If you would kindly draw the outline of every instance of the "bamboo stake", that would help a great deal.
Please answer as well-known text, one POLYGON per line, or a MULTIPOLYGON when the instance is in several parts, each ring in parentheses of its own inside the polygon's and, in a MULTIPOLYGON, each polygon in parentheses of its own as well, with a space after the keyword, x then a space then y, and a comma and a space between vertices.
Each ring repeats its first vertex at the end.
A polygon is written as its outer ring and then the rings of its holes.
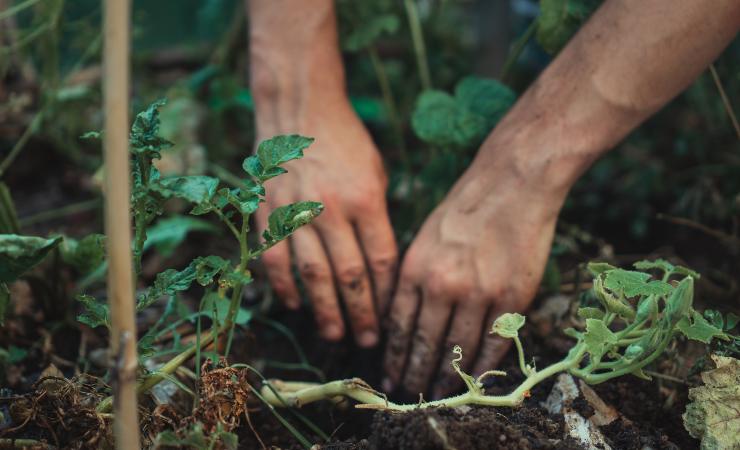
POLYGON ((137 414, 136 378, 137 366, 136 339, 131 242, 129 154, 129 61, 130 39, 130 0, 104 0, 104 96, 105 118, 104 146, 106 191, 105 202, 105 228, 108 245, 108 296, 110 304, 112 325, 110 342, 111 370, 114 404, 114 428, 116 448, 120 450, 139 449, 139 424, 137 414))

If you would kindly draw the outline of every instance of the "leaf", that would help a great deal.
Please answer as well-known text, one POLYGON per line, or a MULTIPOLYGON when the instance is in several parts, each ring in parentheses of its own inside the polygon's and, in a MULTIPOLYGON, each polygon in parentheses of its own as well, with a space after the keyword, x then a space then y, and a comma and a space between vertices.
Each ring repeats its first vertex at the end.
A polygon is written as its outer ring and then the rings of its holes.
POLYGON ((111 324, 110 319, 110 310, 108 304, 103 302, 100 302, 91 296, 82 294, 76 297, 77 301, 82 303, 84 310, 77 318, 78 321, 93 328, 103 326, 110 328, 111 324))
POLYGON ((12 234, 0 234, 0 282, 7 283, 14 281, 21 275, 42 261, 48 253, 62 242, 62 237, 60 236, 49 239, 29 236, 23 236, 12 234))
POLYGON ((666 295, 672 291, 672 286, 662 281, 656 280, 650 281, 651 275, 646 273, 619 269, 609 270, 605 275, 604 286, 616 294, 623 293, 626 298, 634 297, 640 295, 655 295, 659 296, 666 295))
POLYGON ((543 48, 550 54, 555 54, 563 47, 601 2, 600 0, 540 0, 540 13, 537 19, 536 39, 543 48))
POLYGON ((106 236, 101 234, 91 234, 79 240, 65 237, 60 247, 60 253, 63 261, 73 267, 79 272, 84 275, 90 273, 99 267, 105 260, 105 250, 106 236))
POLYGON ((313 138, 306 137, 298 135, 280 135, 264 141, 259 144, 256 154, 245 159, 243 163, 243 169, 261 183, 273 177, 286 172, 280 165, 294 159, 298 159, 303 157, 303 150, 310 146, 314 142, 313 138))
MULTIPOLYGON (((220 323, 224 323, 227 317, 230 306, 230 300, 225 298, 220 297, 214 292, 210 292, 204 300, 203 307, 204 315, 220 323)), ((245 325, 252 319, 252 311, 240 307, 238 309, 236 317, 234 321, 237 325, 245 325)))
POLYGON ((156 183, 152 183, 151 189, 168 199, 173 197, 183 199, 197 205, 209 201, 215 193, 219 183, 218 179, 206 176, 177 176, 175 177, 170 177, 160 180, 156 183))
POLYGON ((175 250, 185 239, 189 233, 199 231, 216 233, 218 228, 206 221, 192 217, 180 215, 174 216, 160 220, 147 230, 147 239, 144 245, 145 250, 153 246, 165 258, 171 256, 175 250))
POLYGON ((644 271, 656 269, 663 271, 665 273, 670 272, 674 270, 675 266, 669 262, 663 259, 658 259, 654 260, 642 260, 634 263, 633 266, 637 269, 644 271))
POLYGON ((618 268, 608 263, 602 262, 590 262, 587 264, 587 268, 591 274, 595 277, 607 271, 616 269, 618 268))
POLYGON ((671 324, 675 324, 680 320, 687 317, 692 309, 691 309, 693 301, 693 287, 694 283, 693 278, 687 277, 681 281, 668 298, 666 302, 666 306, 664 310, 665 317, 669 320, 671 324))
POLYGON ((160 119, 159 118, 159 109, 166 104, 166 99, 161 99, 152 103, 143 111, 138 114, 134 120, 130 135, 130 144, 133 153, 146 153, 148 158, 159 158, 161 150, 172 147, 173 143, 159 136, 160 119))
POLYGON ((210 284, 215 276, 227 270, 230 266, 230 262, 218 256, 211 255, 211 256, 197 258, 190 264, 194 264, 196 272, 196 281, 202 286, 206 286, 210 284))
POLYGON ((486 133, 494 127, 516 101, 516 94, 509 87, 496 80, 469 76, 462 79, 455 87, 455 96, 458 102, 469 111, 485 119, 485 128, 486 133))
POLYGON ((657 317, 658 311, 658 302, 655 296, 647 296, 642 298, 638 304, 637 313, 635 319, 636 322, 641 322, 651 317, 657 317))
POLYGON ((602 319, 604 315, 604 311, 598 308, 590 307, 582 307, 577 310, 577 315, 582 319, 602 319))
POLYGON ((707 344, 709 344, 713 338, 717 338, 725 340, 730 340, 730 338, 727 334, 723 332, 722 328, 710 324, 701 314, 694 310, 691 310, 691 318, 685 316, 680 319, 676 325, 676 328, 688 338, 694 340, 707 344))
POLYGON ((400 20, 395 14, 388 13, 375 16, 368 20, 360 23, 343 39, 342 44, 343 48, 351 52, 355 52, 366 48, 373 44, 378 38, 384 34, 395 34, 400 25, 400 20))
POLYGON ((518 330, 524 326, 526 320, 524 316, 518 313, 504 313, 495 320, 489 333, 498 335, 507 338, 514 338, 518 336, 518 330))
MULTIPOLYGON (((635 319, 635 312, 631 305, 624 299, 615 296, 604 288, 604 283, 603 281, 604 275, 601 275, 594 279, 593 291, 597 298, 599 299, 606 311, 616 314, 623 318, 630 320, 635 319)), ((604 272, 608 274, 610 272, 604 272)))
POLYGON ((689 389, 689 403, 682 417, 686 429, 694 438, 701 439, 701 450, 736 449, 740 448, 740 360, 711 354, 711 359, 715 362, 716 368, 702 373, 703 386, 689 389))
POLYGON ((5 315, 10 303, 10 291, 6 283, 0 283, 0 326, 4 325, 5 315))
POLYGON ((305 201, 295 203, 277 208, 273 210, 268 219, 268 229, 264 232, 263 236, 268 243, 271 243, 285 239, 302 226, 307 224, 320 215, 323 210, 323 205, 318 202, 305 201))
POLYGON ((442 91, 429 90, 422 93, 418 99, 412 117, 412 126, 417 136, 427 143, 443 147, 465 148, 476 145, 487 133, 486 119, 467 110, 457 102, 455 98, 442 91))
POLYGON ((592 358, 600 359, 603 354, 613 345, 617 343, 617 337, 607 326, 602 320, 594 319, 586 319, 586 330, 583 335, 583 341, 586 346, 588 352, 591 354, 592 358))

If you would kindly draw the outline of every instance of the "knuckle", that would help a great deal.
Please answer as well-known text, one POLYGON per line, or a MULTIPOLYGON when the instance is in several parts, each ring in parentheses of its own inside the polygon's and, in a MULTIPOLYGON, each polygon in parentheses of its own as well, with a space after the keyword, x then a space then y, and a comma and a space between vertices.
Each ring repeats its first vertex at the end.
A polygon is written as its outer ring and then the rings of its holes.
POLYGON ((388 253, 371 256, 369 260, 369 264, 372 271, 376 273, 383 274, 391 273, 395 270, 397 263, 397 252, 388 252, 388 253))
POLYGON ((360 265, 352 265, 340 269, 337 273, 337 280, 341 285, 354 291, 356 290, 360 290, 364 287, 366 276, 365 268, 360 265))
POLYGON ((327 282, 331 280, 331 274, 329 269, 324 265, 313 262, 307 262, 300 265, 299 272, 303 280, 307 283, 316 283, 327 282))
POLYGON ((284 259, 283 255, 278 252, 274 252, 268 251, 263 254, 261 259, 263 263, 269 270, 273 270, 282 267, 284 259))

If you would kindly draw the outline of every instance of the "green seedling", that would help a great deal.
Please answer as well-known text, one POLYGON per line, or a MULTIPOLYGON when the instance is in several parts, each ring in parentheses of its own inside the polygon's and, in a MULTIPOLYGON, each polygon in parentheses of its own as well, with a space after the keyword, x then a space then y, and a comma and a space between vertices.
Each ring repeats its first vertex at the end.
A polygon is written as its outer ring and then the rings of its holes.
POLYGON ((641 378, 650 379, 643 371, 644 367, 657 359, 676 336, 681 334, 690 339, 706 343, 716 338, 726 340, 731 339, 721 328, 714 325, 693 309, 694 281, 699 275, 689 269, 671 264, 663 260, 637 262, 634 270, 624 270, 605 263, 591 263, 588 267, 594 277, 593 292, 599 301, 599 307, 583 307, 578 310, 581 326, 564 330, 565 334, 575 339, 575 343, 563 359, 540 370, 528 364, 518 332, 525 323, 525 317, 517 313, 504 313, 492 324, 491 333, 514 341, 520 369, 525 377, 524 381, 509 394, 501 396, 486 395, 483 382, 487 377, 507 375, 503 372, 491 370, 476 378, 464 372, 459 365, 463 350, 457 346, 453 351, 456 355, 451 364, 467 386, 467 391, 460 395, 440 400, 415 404, 398 404, 390 402, 361 379, 339 380, 323 384, 286 382, 273 380, 262 391, 263 396, 275 406, 301 406, 315 401, 343 396, 359 401, 356 407, 397 411, 404 411, 432 407, 454 407, 464 405, 504 406, 513 407, 520 405, 529 395, 534 386, 560 372, 566 372, 591 384, 598 384, 613 378, 631 374, 641 378), (656 279, 652 273, 660 273, 656 279))

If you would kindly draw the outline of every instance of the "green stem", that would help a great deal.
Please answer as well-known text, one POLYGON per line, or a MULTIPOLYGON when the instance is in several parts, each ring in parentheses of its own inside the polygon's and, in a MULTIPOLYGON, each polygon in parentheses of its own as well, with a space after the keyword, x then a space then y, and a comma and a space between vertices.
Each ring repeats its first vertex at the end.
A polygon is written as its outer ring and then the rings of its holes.
POLYGON ((613 369, 606 373, 586 374, 581 377, 589 384, 597 384, 608 380, 617 377, 632 373, 636 370, 640 369, 658 358, 662 353, 670 342, 672 337, 672 333, 668 333, 660 344, 652 354, 645 359, 636 361, 619 369, 613 369))
POLYGON ((537 29, 537 22, 535 19, 529 26, 524 33, 514 44, 511 51, 507 57, 500 74, 500 80, 505 81, 508 77, 513 67, 521 55, 527 44, 534 35, 537 29))
POLYGON ((532 370, 526 363, 523 348, 521 341, 517 335, 513 338, 517 350, 520 369, 525 376, 528 376, 532 374, 532 370))
MULTIPOLYGON (((226 317, 225 327, 228 331, 228 336, 225 349, 224 356, 228 357, 233 339, 235 328, 235 318, 238 312, 242 295, 242 284, 233 287, 231 300, 228 313, 226 317)), ((248 262, 250 259, 250 253, 248 247, 247 235, 249 230, 249 215, 242 215, 242 222, 241 231, 239 236, 240 250, 240 263, 237 270, 242 274, 246 271, 248 262)))
POLYGON ((26 0, 26 1, 10 7, 4 11, 0 12, 0 20, 3 20, 12 16, 18 13, 23 10, 28 8, 39 2, 41 0, 26 0))
POLYGON ((36 133, 42 121, 44 113, 44 110, 40 110, 34 117, 29 125, 24 131, 23 133, 10 151, 0 164, 0 177, 2 177, 5 172, 24 148, 31 136, 36 133))
POLYGON ((711 74, 720 94, 723 104, 738 137, 740 140, 740 125, 736 116, 734 112, 731 104, 726 94, 714 64, 710 64, 710 70, 711 74))
POLYGON ((427 59, 427 55, 418 11, 415 0, 404 0, 404 6, 406 11, 410 29, 412 41, 421 83, 424 90, 428 90, 432 88, 431 77, 427 59))
POLYGON ((24 227, 38 223, 65 217, 69 215, 89 211, 99 207, 102 203, 102 199, 97 198, 70 204, 54 209, 45 211, 20 219, 20 225, 24 227))

